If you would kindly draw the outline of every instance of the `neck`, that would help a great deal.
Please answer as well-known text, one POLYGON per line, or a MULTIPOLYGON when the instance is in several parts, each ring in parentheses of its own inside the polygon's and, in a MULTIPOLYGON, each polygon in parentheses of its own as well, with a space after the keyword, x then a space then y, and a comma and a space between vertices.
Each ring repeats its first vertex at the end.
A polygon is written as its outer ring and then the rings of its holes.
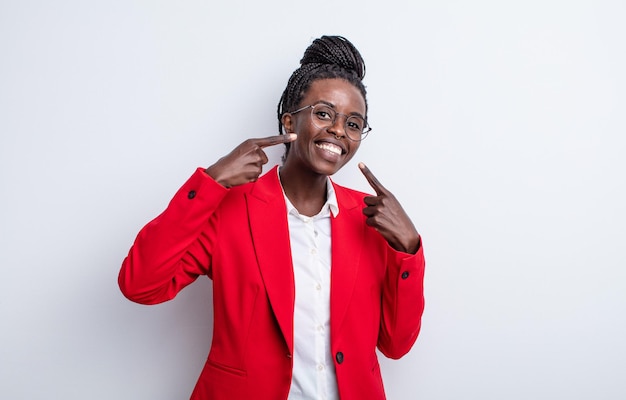
POLYGON ((300 169, 286 163, 280 170, 280 178, 283 189, 287 197, 300 214, 308 216, 313 216, 319 213, 327 199, 327 176, 315 173, 307 169, 300 169))

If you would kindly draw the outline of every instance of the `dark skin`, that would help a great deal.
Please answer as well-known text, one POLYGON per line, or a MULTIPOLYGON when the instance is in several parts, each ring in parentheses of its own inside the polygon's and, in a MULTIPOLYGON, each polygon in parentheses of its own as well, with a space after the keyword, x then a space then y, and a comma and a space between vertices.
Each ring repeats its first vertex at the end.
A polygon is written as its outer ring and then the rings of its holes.
MULTIPOLYGON (((359 148, 360 143, 348 139, 345 133, 345 116, 339 116, 333 125, 326 128, 319 128, 312 123, 310 110, 293 114, 285 113, 281 119, 288 134, 255 139, 248 139, 207 169, 206 173, 226 188, 256 181, 262 172, 262 166, 268 162, 267 154, 262 150, 266 147, 291 142, 291 147, 280 173, 281 183, 286 195, 301 215, 312 216, 318 214, 326 201, 326 189, 327 177, 334 174, 351 159, 359 148)), ((364 197, 365 206, 363 210, 367 224, 378 231, 395 250, 415 254, 421 245, 418 233, 410 219, 393 194, 385 188, 363 163, 359 163, 359 168, 375 192, 375 196, 364 197)), ((340 79, 322 79, 313 82, 307 91, 298 108, 322 102, 332 106, 338 113, 349 115, 356 114, 364 116, 366 111, 365 102, 359 90, 347 81, 340 79)))
MULTIPOLYGON (((351 160, 358 150, 360 143, 348 139, 345 130, 345 117, 339 116, 333 125, 326 128, 319 128, 313 124, 310 109, 297 113, 283 115, 282 122, 287 132, 298 133, 298 139, 293 142, 281 171, 281 182, 288 198, 300 213, 310 216, 315 215, 319 212, 326 201, 326 193, 327 177, 335 173, 351 160)), ((341 79, 325 79, 312 82, 298 107, 323 103, 330 105, 338 112, 348 115, 353 114, 365 115, 365 102, 359 90, 351 84, 341 79)))
POLYGON ((359 162, 359 167, 369 183, 376 192, 376 196, 368 196, 364 198, 364 203, 368 206, 363 209, 363 212, 367 217, 366 223, 377 230, 395 250, 411 254, 415 254, 419 250, 420 244, 420 238, 415 227, 395 196, 382 185, 365 164, 359 162))

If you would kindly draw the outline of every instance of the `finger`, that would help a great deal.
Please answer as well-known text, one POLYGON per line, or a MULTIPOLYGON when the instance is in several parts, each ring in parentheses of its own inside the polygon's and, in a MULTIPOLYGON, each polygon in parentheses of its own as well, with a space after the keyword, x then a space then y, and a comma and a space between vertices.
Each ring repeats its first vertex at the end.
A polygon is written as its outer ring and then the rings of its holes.
POLYGON ((379 231, 379 227, 377 223, 373 217, 368 217, 366 220, 366 224, 371 227, 379 231))
POLYGON ((377 196, 367 196, 363 198, 363 202, 367 205, 370 206, 374 206, 380 203, 380 201, 381 197, 377 196))
POLYGON ((371 217, 377 214, 378 212, 378 211, 375 207, 371 206, 369 206, 364 208, 363 207, 362 212, 363 214, 368 217, 371 217))
POLYGON ((268 163, 269 160, 265 152, 260 148, 259 148, 257 152, 260 158, 260 164, 263 165, 267 163, 268 163))
POLYGON ((386 188, 382 185, 369 169, 364 163, 360 162, 358 165, 361 171, 373 189, 375 190, 378 195, 380 195, 386 192, 386 188))
POLYGON ((253 139, 253 142, 260 147, 267 147, 290 142, 294 141, 297 137, 297 135, 293 133, 289 134, 281 135, 270 136, 265 138, 253 139))

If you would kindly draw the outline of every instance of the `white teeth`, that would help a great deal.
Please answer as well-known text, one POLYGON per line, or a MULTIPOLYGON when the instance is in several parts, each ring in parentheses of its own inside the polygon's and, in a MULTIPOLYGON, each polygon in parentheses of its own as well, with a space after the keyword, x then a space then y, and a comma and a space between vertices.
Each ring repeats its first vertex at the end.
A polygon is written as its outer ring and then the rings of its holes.
POLYGON ((342 150, 339 146, 330 143, 324 142, 322 143, 316 143, 316 146, 322 149, 341 156, 342 150))

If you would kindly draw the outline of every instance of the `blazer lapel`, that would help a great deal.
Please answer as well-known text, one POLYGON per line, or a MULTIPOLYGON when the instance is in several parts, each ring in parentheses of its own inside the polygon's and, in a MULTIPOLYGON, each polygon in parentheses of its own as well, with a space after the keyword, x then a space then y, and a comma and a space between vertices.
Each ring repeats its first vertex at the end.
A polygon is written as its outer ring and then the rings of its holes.
POLYGON ((277 167, 276 166, 257 181, 253 188, 246 196, 251 233, 258 264, 273 311, 289 349, 290 353, 293 354, 293 319, 295 296, 295 288, 286 209, 281 187, 278 180, 277 167))
POLYGON ((336 218, 331 218, 332 263, 331 270, 331 293, 330 297, 331 311, 331 334, 334 338, 339 332, 348 306, 351 300, 357 275, 362 244, 366 226, 364 222, 362 211, 363 207, 341 187, 334 185, 340 211, 336 218))

